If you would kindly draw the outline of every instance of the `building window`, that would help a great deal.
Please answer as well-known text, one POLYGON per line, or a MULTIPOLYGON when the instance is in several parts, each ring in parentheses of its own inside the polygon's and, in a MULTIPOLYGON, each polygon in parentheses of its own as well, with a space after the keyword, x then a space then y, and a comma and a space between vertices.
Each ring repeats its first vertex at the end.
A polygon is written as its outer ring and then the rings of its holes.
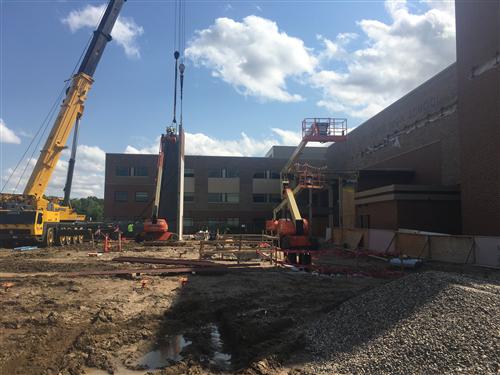
POLYGON ((147 202, 148 200, 148 192, 135 192, 135 201, 138 202, 147 202))
POLYGON ((139 177, 143 177, 148 176, 148 168, 143 166, 137 166, 133 168, 133 176, 139 177))
POLYGON ((195 198, 194 200, 194 193, 190 192, 184 192, 184 202, 194 202, 195 198))
POLYGON ((117 166, 116 169, 116 176, 130 176, 130 169, 129 167, 121 166, 117 166))
POLYGON ((211 203, 239 203, 239 193, 209 193, 208 196, 208 202, 211 203))
POLYGON ((208 177, 211 178, 221 178, 222 176, 222 170, 220 169, 208 169, 208 177))
POLYGON ((235 168, 224 168, 220 169, 208 169, 208 177, 211 178, 234 178, 239 177, 239 170, 235 168))
POLYGON ((359 216, 360 222, 360 227, 363 228, 370 228, 370 215, 366 214, 365 215, 361 215, 359 216))
POLYGON ((283 200, 282 199, 280 194, 253 194, 253 202, 256 203, 279 203, 283 200))
POLYGON ((227 169, 223 169, 223 177, 230 178, 234 178, 239 177, 239 170, 234 168, 231 168, 227 169))
POLYGON ((128 192, 126 191, 115 191, 114 195, 115 197, 115 202, 127 202, 128 200, 128 192))
POLYGON ((269 178, 272 179, 280 179, 280 172, 271 170, 269 172, 269 178))
POLYGON ((281 195, 279 194, 269 194, 269 202, 274 203, 280 203, 282 200, 281 195))
POLYGON ((253 178, 256 179, 279 179, 280 177, 280 173, 276 171, 267 169, 269 170, 265 170, 259 171, 254 173, 253 178))
POLYGON ((184 217, 183 220, 183 226, 186 227, 193 227, 194 225, 193 219, 192 218, 188 218, 184 217))
POLYGON ((195 175, 194 169, 190 169, 186 168, 184 171, 184 177, 194 177, 195 175))
POLYGON ((253 194, 253 202, 256 203, 266 203, 267 201, 267 195, 265 194, 253 194))
POLYGON ((238 227, 239 225, 239 218, 228 218, 227 217, 226 222, 228 226, 238 227))
POLYGON ((212 228, 213 227, 217 226, 222 222, 219 219, 215 218, 208 218, 207 221, 208 226, 212 228))
POLYGON ((211 203, 218 203, 222 202, 222 194, 216 193, 209 193, 208 196, 208 202, 211 203))
POLYGON ((230 203, 239 203, 239 193, 226 193, 225 196, 225 202, 230 203))

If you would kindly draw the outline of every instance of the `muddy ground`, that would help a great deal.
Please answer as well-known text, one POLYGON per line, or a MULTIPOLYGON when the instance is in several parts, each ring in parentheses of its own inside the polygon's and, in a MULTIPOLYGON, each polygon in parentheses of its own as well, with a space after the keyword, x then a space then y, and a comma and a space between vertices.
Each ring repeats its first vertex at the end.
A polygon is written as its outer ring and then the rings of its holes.
POLYGON ((100 276, 68 277, 64 272, 154 267, 111 262, 116 255, 197 258, 197 248, 188 246, 176 248, 146 248, 130 243, 121 254, 113 253, 91 258, 87 253, 95 251, 87 244, 65 248, 52 248, 19 252, 5 249, 0 250, 0 309, 0 374, 206 374, 215 373, 274 374, 301 373, 308 349, 304 347, 304 327, 313 320, 324 316, 352 297, 390 281, 382 278, 337 276, 333 277, 279 269, 266 265, 259 269, 239 271, 216 275, 160 276, 100 276))

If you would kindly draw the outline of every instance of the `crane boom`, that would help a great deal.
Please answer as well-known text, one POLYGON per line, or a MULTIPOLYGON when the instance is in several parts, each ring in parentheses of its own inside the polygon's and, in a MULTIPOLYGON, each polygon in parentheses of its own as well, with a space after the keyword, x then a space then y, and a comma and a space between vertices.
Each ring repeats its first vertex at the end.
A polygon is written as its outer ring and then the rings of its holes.
POLYGON ((61 153, 65 149, 70 133, 82 116, 87 95, 93 84, 93 75, 106 46, 111 39, 111 32, 123 5, 126 0, 110 0, 88 47, 76 74, 72 77, 63 102, 39 157, 22 194, 0 194, 0 245, 18 243, 27 244, 36 243, 44 246, 63 245, 70 243, 81 243, 89 233, 92 223, 86 221, 85 215, 80 215, 69 206, 69 202, 77 140, 77 130, 76 127, 71 158, 65 190, 65 197, 62 205, 58 198, 47 199, 43 196, 52 175, 55 169, 61 153))
POLYGON ((110 0, 105 12, 96 30, 77 73, 72 78, 71 83, 51 131, 42 149, 36 164, 25 188, 23 194, 34 196, 38 199, 43 196, 62 151, 66 148, 67 141, 76 120, 82 116, 87 95, 93 83, 93 75, 107 43, 112 39, 110 34, 125 0, 110 0))

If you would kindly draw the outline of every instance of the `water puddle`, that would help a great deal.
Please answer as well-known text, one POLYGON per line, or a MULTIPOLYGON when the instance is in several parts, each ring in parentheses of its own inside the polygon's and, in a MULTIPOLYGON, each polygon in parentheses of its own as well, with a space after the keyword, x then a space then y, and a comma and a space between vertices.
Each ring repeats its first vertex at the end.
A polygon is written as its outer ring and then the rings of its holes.
POLYGON ((229 370, 231 366, 231 354, 225 353, 223 351, 223 342, 217 325, 213 324, 209 324, 208 327, 210 330, 212 348, 214 352, 213 356, 210 360, 210 364, 211 364, 223 370, 229 370))
POLYGON ((138 365, 146 367, 148 369, 158 369, 166 367, 170 365, 172 361, 177 363, 183 359, 181 353, 183 349, 192 343, 191 341, 185 339, 183 335, 177 335, 168 339, 165 344, 156 350, 148 352, 145 355, 138 359, 138 365))
MULTIPOLYGON (((178 362, 184 360, 181 354, 182 350, 193 343, 188 340, 182 335, 171 336, 162 346, 157 349, 149 352, 144 355, 137 360, 136 364, 145 369, 152 370, 164 368, 170 366, 174 362, 178 362)), ((204 327, 203 331, 210 335, 209 339, 210 345, 210 352, 213 353, 208 359, 208 363, 212 366, 220 370, 230 370, 231 366, 231 354, 225 353, 223 349, 224 344, 218 326, 212 323, 204 327)))

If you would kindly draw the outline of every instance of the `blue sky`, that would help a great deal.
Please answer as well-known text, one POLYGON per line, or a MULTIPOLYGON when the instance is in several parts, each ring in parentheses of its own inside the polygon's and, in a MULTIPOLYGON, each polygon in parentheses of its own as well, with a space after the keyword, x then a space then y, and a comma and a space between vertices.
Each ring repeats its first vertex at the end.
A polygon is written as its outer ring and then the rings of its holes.
MULTIPOLYGON (((295 144, 301 121, 304 117, 325 116, 347 117, 349 126, 354 127, 454 61, 454 32, 453 3, 448 2, 310 1, 231 2, 193 1, 186 5, 186 34, 187 44, 184 116, 188 153, 239 155, 262 155, 272 143, 295 144), (416 53, 427 56, 426 61, 416 61, 416 53)), ((94 76, 95 82, 87 101, 80 134, 81 148, 77 162, 75 195, 102 195, 104 152, 155 152, 157 137, 172 121, 174 26, 174 2, 128 0, 121 13, 122 31, 108 46, 94 76)), ((1 1, 1 49, 0 146, 2 185, 28 145, 70 74, 92 31, 90 15, 105 1, 1 1)), ((51 193, 60 194, 68 159, 64 154, 50 188, 51 193)))

